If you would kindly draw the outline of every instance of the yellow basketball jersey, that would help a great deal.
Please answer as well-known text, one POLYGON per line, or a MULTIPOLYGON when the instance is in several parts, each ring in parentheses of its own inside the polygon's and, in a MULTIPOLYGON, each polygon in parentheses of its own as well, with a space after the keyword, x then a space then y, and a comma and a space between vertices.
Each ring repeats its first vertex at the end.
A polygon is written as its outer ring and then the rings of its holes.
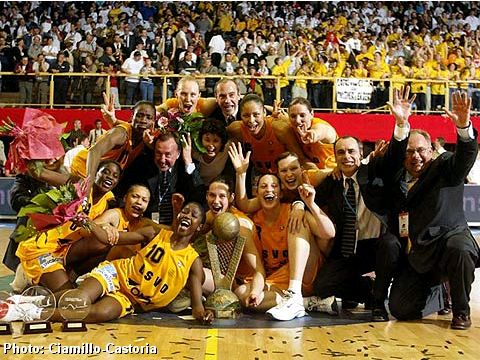
MULTIPOLYGON (((29 260, 34 259, 46 253, 54 253, 63 247, 82 238, 85 232, 80 228, 75 227, 71 221, 67 222, 50 230, 41 233, 37 236, 26 240, 20 243, 16 253, 20 260, 29 260)), ((102 214, 108 209, 108 200, 114 198, 113 192, 107 192, 87 211, 89 219, 93 220, 102 214)), ((88 201, 91 205, 91 194, 88 201)), ((78 210, 79 212, 81 209, 81 205, 78 210)))
POLYGON ((192 264, 199 255, 190 244, 185 248, 180 250, 173 250, 171 247, 171 239, 173 232, 168 230, 162 229, 155 238, 132 258, 116 260, 111 263, 116 267, 121 292, 129 297, 132 302, 138 304, 143 310, 147 311, 166 306, 171 302, 186 285, 192 264))

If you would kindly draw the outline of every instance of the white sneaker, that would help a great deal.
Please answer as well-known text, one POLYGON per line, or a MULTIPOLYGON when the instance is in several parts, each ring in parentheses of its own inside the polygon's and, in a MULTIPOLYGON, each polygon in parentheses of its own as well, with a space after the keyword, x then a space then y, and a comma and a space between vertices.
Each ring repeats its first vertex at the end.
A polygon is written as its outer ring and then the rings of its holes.
POLYGON ((191 297, 190 292, 189 290, 184 288, 180 292, 177 296, 167 307, 168 310, 173 313, 178 313, 189 308, 191 305, 191 297))
POLYGON ((20 293, 24 290, 29 286, 33 284, 31 279, 27 277, 23 268, 22 264, 19 264, 16 269, 15 274, 14 280, 10 283, 10 285, 12 289, 15 293, 20 293))
POLYGON ((41 318, 42 309, 38 307, 32 303, 20 303, 0 302, 0 309, 3 311, 0 311, 0 322, 25 321, 23 322, 37 320, 41 318))
POLYGON ((17 295, 13 295, 8 298, 9 301, 15 304, 19 304, 28 303, 35 304, 36 306, 40 306, 44 305, 48 306, 50 304, 50 300, 46 298, 47 297, 43 295, 31 296, 17 295))
POLYGON ((308 311, 323 312, 327 313, 331 315, 339 315, 338 307, 335 296, 331 296, 323 299, 317 296, 304 297, 304 306, 308 311))
POLYGON ((280 303, 266 312, 269 315, 273 318, 277 320, 286 321, 291 320, 298 317, 302 317, 306 315, 305 309, 303 303, 303 298, 301 294, 296 294, 289 290, 286 290, 280 303))

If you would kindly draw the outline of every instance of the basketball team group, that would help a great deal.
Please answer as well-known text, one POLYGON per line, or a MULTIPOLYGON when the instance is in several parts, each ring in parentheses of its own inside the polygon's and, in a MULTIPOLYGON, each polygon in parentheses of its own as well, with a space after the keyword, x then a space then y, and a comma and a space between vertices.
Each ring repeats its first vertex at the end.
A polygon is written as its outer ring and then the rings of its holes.
MULTIPOLYGON (((261 98, 253 93, 241 97, 236 82, 224 78, 216 84, 214 98, 202 98, 196 78, 186 77, 179 80, 174 97, 157 106, 144 100, 135 104, 130 122, 115 118, 114 99, 105 95, 101 113, 111 128, 92 146, 77 151, 68 170, 58 165, 60 156, 48 159, 9 159, 24 165, 12 191, 12 203, 21 204, 18 224, 12 236, 3 261, 16 275, 11 287, 19 293, 32 284, 49 288, 57 299, 68 290, 78 288, 92 303, 86 322, 105 322, 139 312, 156 310, 178 312, 191 308, 193 317, 208 325, 214 318, 213 311, 204 308, 204 299, 216 289, 206 245, 217 218, 228 211, 238 219, 239 235, 246 241, 232 287, 245 312, 266 312, 273 320, 288 321, 314 311, 336 316, 340 310, 362 305, 371 312, 371 321, 416 320, 433 313, 452 314, 451 328, 465 330, 471 326, 469 300, 480 249, 470 231, 463 212, 463 190, 465 179, 478 154, 477 133, 470 119, 471 98, 462 92, 453 93, 451 109, 445 109, 445 114, 457 128, 456 150, 435 156, 428 132, 410 127, 409 120, 414 99, 408 86, 395 91, 388 105, 394 121, 391 140, 378 142, 374 151, 364 158, 362 143, 353 134, 339 137, 332 125, 314 115, 311 104, 304 98, 295 98, 283 108, 265 106, 261 98), (75 187, 79 201, 55 208, 54 215, 76 208, 66 222, 38 229, 39 215, 20 211, 36 196, 75 187)), ((2 314, 4 321, 39 319, 42 311, 33 298, 17 296, 2 314)), ((232 223, 219 221, 214 235, 219 244, 231 229, 232 223)), ((55 129, 55 118, 47 117, 55 129)), ((55 312, 53 320, 62 320, 55 312)))

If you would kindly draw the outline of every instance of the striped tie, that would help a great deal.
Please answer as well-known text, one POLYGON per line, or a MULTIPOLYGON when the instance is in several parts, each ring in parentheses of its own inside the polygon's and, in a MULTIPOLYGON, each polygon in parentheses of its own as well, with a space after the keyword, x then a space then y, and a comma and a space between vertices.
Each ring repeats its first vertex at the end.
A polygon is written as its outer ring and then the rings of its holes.
POLYGON ((159 200, 159 223, 164 224, 171 225, 173 218, 173 207, 171 201, 172 197, 172 193, 170 181, 170 171, 160 172, 159 200))
POLYGON ((342 239, 341 246, 341 254, 345 257, 349 257, 356 253, 356 197, 354 185, 354 180, 350 178, 347 178, 346 181, 348 188, 344 196, 343 206, 343 210, 344 218, 342 239))

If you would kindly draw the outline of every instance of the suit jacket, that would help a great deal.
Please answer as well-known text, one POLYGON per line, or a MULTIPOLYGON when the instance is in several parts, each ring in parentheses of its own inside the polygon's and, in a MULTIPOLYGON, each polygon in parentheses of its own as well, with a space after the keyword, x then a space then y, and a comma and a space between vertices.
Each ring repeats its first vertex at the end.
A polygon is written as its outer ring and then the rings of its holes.
MULTIPOLYGON (((195 160, 195 170, 189 176, 185 170, 185 165, 182 159, 180 157, 176 162, 172 170, 171 183, 171 193, 181 193, 185 198, 185 203, 192 201, 196 201, 205 206, 206 198, 206 188, 200 176, 199 165, 195 160)), ((151 194, 151 199, 145 215, 150 217, 153 211, 157 211, 159 204, 159 192, 160 172, 157 170, 155 175, 147 179, 146 185, 149 187, 151 194)))
MULTIPOLYGON (((408 140, 398 141, 392 137, 390 144, 386 153, 383 157, 377 157, 370 161, 367 165, 361 164, 356 174, 357 180, 360 190, 361 195, 367 208, 375 214, 384 225, 389 225, 389 212, 391 208, 391 198, 387 196, 387 190, 393 181, 393 174, 396 174, 402 166, 408 140)), ((330 257, 335 258, 341 257, 341 242, 343 231, 343 201, 344 193, 343 180, 335 180, 330 175, 317 187, 315 202, 324 210, 334 223, 336 227, 336 235, 330 257)))
POLYGON ((478 246, 471 236, 463 210, 463 201, 464 181, 475 161, 478 149, 478 144, 476 140, 477 133, 475 129, 475 139, 468 141, 463 141, 458 137, 455 153, 447 152, 432 161, 428 168, 423 172, 411 189, 407 193, 407 185, 405 181, 406 169, 401 169, 397 174, 394 180, 394 186, 392 190, 393 206, 397 224, 393 229, 398 232, 398 213, 402 211, 408 211, 409 217, 409 237, 412 242, 412 248, 408 256, 410 264, 418 273, 424 273, 432 269, 444 248, 446 241, 451 235, 458 234, 463 232, 472 239, 472 243, 467 248, 474 254, 478 254, 478 246))

